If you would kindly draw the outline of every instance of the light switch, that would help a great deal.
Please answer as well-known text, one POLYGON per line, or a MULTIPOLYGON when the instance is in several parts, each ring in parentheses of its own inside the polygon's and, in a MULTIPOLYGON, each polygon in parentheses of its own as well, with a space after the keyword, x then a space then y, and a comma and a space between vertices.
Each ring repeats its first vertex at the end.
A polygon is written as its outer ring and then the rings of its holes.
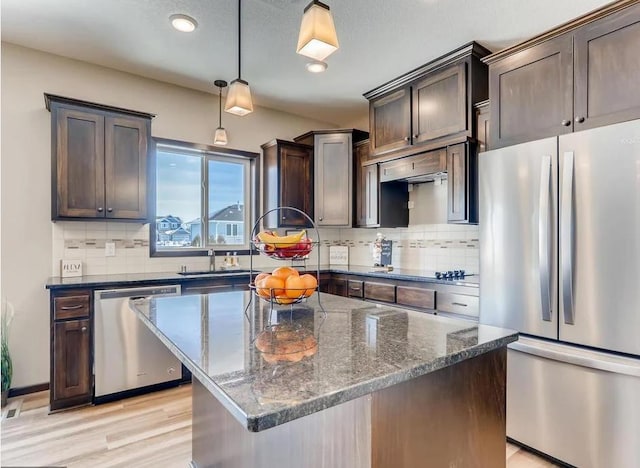
POLYGON ((115 243, 113 242, 106 242, 105 245, 105 257, 112 257, 116 255, 115 247, 115 243))

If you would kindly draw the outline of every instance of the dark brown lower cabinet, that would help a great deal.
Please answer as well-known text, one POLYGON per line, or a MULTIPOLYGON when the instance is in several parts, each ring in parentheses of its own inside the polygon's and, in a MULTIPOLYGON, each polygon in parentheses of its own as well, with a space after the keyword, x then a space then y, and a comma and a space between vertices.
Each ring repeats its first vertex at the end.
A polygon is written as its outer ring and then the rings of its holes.
POLYGON ((64 408, 90 402, 92 397, 91 372, 90 366, 91 358, 90 320, 88 319, 59 321, 53 323, 53 355, 51 397, 52 395, 51 410, 64 408))
POLYGON ((320 281, 320 291, 322 292, 340 296, 347 297, 348 293, 347 286, 347 280, 343 279, 332 278, 325 281, 320 281))

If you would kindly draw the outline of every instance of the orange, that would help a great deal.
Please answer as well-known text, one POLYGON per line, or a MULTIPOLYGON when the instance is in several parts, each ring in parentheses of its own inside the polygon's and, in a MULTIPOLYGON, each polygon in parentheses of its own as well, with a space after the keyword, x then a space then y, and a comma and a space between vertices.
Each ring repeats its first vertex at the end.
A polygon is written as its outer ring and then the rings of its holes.
POLYGON ((284 281, 288 277, 292 275, 299 276, 299 272, 295 269, 290 267, 278 267, 273 270, 272 275, 276 277, 282 278, 284 281))
POLYGON ((271 275, 268 273, 260 273, 255 277, 254 282, 255 285, 258 281, 267 277, 271 275))
POLYGON ((309 274, 305 274, 299 277, 302 281, 303 285, 306 289, 305 293, 305 297, 309 297, 314 293, 318 283, 316 279, 313 275, 309 274))
POLYGON ((258 288, 267 290, 261 293, 259 292, 261 296, 269 298, 271 293, 275 297, 284 294, 284 288, 285 284, 283 279, 271 275, 260 280, 256 285, 258 288))
POLYGON ((286 278, 285 284, 285 294, 290 298, 296 299, 304 295, 306 290, 306 287, 302 278, 302 277, 295 275, 291 275, 286 278))
POLYGON ((295 298, 291 298, 285 295, 279 295, 274 298, 275 302, 279 304, 291 304, 291 303, 295 302, 295 298))
POLYGON ((264 286, 264 278, 255 281, 256 291, 258 295, 264 298, 269 299, 270 297, 270 290, 265 287, 264 286))

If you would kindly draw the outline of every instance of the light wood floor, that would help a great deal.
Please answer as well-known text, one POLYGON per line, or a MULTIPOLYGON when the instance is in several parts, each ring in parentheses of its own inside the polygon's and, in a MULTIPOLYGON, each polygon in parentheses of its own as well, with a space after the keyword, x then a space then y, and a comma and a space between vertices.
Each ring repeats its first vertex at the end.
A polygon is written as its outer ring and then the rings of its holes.
MULTIPOLYGON (((102 405, 63 412, 51 415, 47 414, 48 392, 42 392, 12 399, 2 411, 1 444, 0 458, 2 465, 88 467, 122 467, 133 468, 142 467, 167 468, 187 466, 191 455, 191 387, 187 385, 182 387, 102 405), (6 419, 8 410, 15 410, 15 417, 6 419)), ((557 466, 511 444, 506 445, 507 468, 551 468, 557 466)))

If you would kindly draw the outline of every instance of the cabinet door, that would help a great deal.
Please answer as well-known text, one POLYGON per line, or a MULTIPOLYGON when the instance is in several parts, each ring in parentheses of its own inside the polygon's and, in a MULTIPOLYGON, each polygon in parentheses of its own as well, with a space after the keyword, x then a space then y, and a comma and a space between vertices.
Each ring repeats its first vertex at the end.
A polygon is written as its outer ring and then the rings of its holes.
POLYGON ((467 147, 465 144, 458 144, 447 148, 448 200, 447 216, 448 222, 469 222, 469 206, 471 194, 469 179, 469 171, 467 147))
POLYGON ((466 64, 462 63, 434 74, 412 85, 412 103, 413 130, 412 141, 414 145, 441 137, 467 131, 466 75, 465 70, 466 64))
POLYGON ((379 222, 379 210, 378 212, 379 203, 378 164, 366 166, 364 169, 365 183, 365 226, 376 226, 379 222))
POLYGON ((576 131, 640 118, 640 5, 636 4, 621 11, 601 19, 578 29, 574 36, 575 72, 575 114, 574 127, 576 131))
MULTIPOLYGON (((280 206, 289 206, 299 209, 307 214, 313 220, 313 201, 312 148, 307 146, 282 144, 280 148, 280 206)), ((279 214, 279 226, 306 227, 309 223, 304 216, 290 210, 282 210, 279 214)))
POLYGON ((372 153, 376 155, 408 147, 411 145, 411 113, 410 102, 411 96, 409 86, 387 95, 375 99, 370 101, 370 135, 371 149, 372 153))
POLYGON ((490 66, 489 73, 489 83, 491 107, 490 126, 490 142, 493 149, 571 132, 573 128, 573 70, 572 37, 566 34, 522 51, 490 66))
POLYGON ((52 195, 52 218, 68 217, 100 218, 105 216, 104 166, 104 118, 101 114, 58 107, 55 121, 57 146, 55 150, 56 158, 56 180, 53 184, 53 188, 58 192, 52 195))
POLYGON ((353 172, 352 161, 352 136, 349 132, 338 134, 321 134, 315 136, 315 215, 317 224, 323 226, 350 226, 352 218, 352 191, 353 187, 352 176, 353 172))
POLYGON ((477 138, 476 136, 478 147, 478 153, 483 152, 489 150, 488 142, 489 130, 490 110, 488 100, 480 106, 477 106, 475 110, 476 114, 477 138))
POLYGON ((369 146, 368 143, 365 145, 355 145, 353 154, 354 166, 354 179, 355 183, 354 192, 355 209, 354 218, 354 226, 366 226, 366 183, 367 179, 366 172, 366 168, 362 165, 368 158, 368 154, 365 155, 365 148, 367 154, 369 146))
POLYGON ((105 117, 105 174, 106 218, 135 219, 143 220, 147 218, 147 171, 148 137, 150 133, 150 120, 125 117, 105 117))
MULTIPOLYGON (((90 342, 89 319, 54 322, 53 339, 54 346, 53 367, 53 401, 74 398, 74 403, 79 404, 84 401, 90 401, 92 391, 90 365, 90 342)), ((56 405, 52 403, 52 410, 56 405)))

